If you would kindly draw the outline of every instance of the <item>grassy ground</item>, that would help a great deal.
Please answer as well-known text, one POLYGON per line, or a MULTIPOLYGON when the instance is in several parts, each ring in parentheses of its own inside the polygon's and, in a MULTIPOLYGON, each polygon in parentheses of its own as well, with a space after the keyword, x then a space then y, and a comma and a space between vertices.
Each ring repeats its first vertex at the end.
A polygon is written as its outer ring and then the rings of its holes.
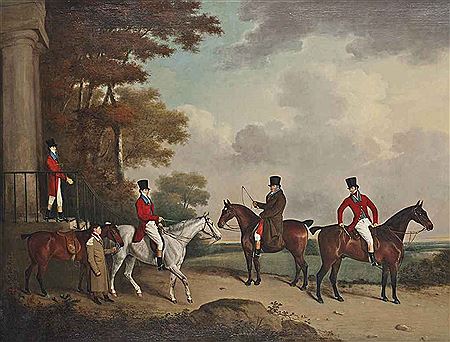
MULTIPOLYGON (((217 267, 246 271, 246 264, 244 256, 241 251, 234 251, 232 252, 222 253, 187 259, 184 265, 194 267, 217 267)), ((377 268, 371 267, 368 263, 364 263, 349 259, 345 259, 342 263, 338 278, 340 280, 349 281, 363 281, 371 283, 380 283, 381 271, 377 268)), ((295 267, 293 259, 289 252, 285 251, 273 254, 264 254, 261 258, 261 272, 268 273, 284 276, 293 276, 295 273, 295 267)), ((412 262, 425 258, 431 257, 431 252, 407 252, 401 267, 404 267, 412 262)), ((309 266, 309 275, 315 275, 321 266, 320 256, 306 255, 305 258, 309 266)))

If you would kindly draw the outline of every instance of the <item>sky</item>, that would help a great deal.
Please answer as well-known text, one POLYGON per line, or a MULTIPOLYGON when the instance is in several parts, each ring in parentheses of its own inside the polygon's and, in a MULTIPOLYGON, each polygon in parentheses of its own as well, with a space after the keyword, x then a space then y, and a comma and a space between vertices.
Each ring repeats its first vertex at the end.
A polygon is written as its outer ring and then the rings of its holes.
MULTIPOLYGON (((151 76, 146 86, 158 88, 167 106, 184 111, 188 115, 191 138, 187 144, 175 148, 176 153, 170 167, 157 169, 150 166, 126 171, 129 179, 149 178, 152 185, 159 175, 177 171, 202 173, 208 180, 207 189, 211 195, 208 206, 198 210, 199 214, 207 210, 217 223, 225 199, 241 203, 241 185, 245 186, 255 199, 262 201, 268 190, 268 176, 279 175, 288 201, 284 218, 313 219, 317 225, 335 224, 337 207, 348 194, 344 179, 356 175, 362 193, 366 193, 379 208, 381 223, 398 211, 421 200, 435 226, 424 238, 449 236, 449 9, 445 1, 342 1, 337 2, 293 1, 272 1, 260 2, 250 1, 203 1, 203 10, 219 17, 224 33, 221 37, 210 37, 203 41, 197 54, 179 52, 167 59, 155 59, 145 65, 151 76)), ((238 234, 225 234, 225 239, 239 239, 238 234)), ((418 225, 412 223, 409 230, 417 230, 418 225)), ((245 197, 245 203, 250 206, 250 200, 245 197)), ((347 212, 346 220, 352 219, 347 212)))

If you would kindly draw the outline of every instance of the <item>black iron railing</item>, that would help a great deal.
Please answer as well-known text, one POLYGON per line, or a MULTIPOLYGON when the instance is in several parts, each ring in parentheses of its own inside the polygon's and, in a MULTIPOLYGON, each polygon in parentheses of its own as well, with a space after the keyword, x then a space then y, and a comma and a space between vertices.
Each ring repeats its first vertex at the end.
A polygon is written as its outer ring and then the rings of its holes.
MULTIPOLYGON (((2 172, 0 177, 2 193, 1 200, 2 207, 1 214, 1 221, 14 222, 43 222, 48 203, 48 196, 49 176, 58 172, 44 171, 17 171, 15 172, 2 172)), ((74 183, 70 185, 65 182, 61 182, 61 189, 63 200, 63 211, 66 217, 76 220, 78 229, 81 222, 93 222, 102 223, 109 221, 116 224, 123 223, 123 218, 105 203, 79 172, 64 171, 64 173, 73 179, 74 183)), ((56 214, 57 201, 55 198, 52 212, 56 214)))

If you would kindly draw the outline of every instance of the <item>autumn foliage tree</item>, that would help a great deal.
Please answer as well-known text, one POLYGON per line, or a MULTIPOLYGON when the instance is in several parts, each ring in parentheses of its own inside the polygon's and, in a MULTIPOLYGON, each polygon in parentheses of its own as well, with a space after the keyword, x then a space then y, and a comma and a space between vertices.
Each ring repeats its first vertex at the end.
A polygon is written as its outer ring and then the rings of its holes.
POLYGON ((124 168, 140 166, 148 162, 155 166, 168 165, 173 155, 170 145, 184 143, 187 139, 187 118, 183 113, 167 109, 155 88, 139 91, 123 87, 148 81, 149 73, 142 63, 157 57, 169 57, 178 49, 196 53, 205 35, 220 35, 222 31, 218 19, 201 11, 200 1, 181 0, 177 1, 161 0, 61 0, 46 2, 47 16, 47 29, 51 44, 50 49, 44 54, 41 62, 44 109, 47 126, 47 135, 55 136, 60 142, 60 148, 67 159, 67 166, 81 170, 94 182, 98 181, 100 186, 107 181, 111 187, 124 185, 124 168))

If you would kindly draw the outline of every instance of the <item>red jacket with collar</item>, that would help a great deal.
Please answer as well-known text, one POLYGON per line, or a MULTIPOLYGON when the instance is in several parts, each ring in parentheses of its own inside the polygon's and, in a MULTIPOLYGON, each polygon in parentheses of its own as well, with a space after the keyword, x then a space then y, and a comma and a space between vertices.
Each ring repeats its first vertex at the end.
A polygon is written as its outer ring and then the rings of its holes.
POLYGON ((135 232, 133 239, 133 242, 140 242, 145 235, 145 226, 149 221, 153 221, 158 222, 160 217, 154 214, 154 206, 153 202, 145 203, 144 199, 140 196, 135 204, 138 218, 139 220, 139 225, 135 232))
POLYGON ((352 199, 352 195, 344 199, 342 203, 339 207, 337 211, 338 223, 339 224, 343 223, 343 213, 346 208, 350 207, 354 215, 352 223, 348 227, 348 232, 353 231, 359 219, 362 210, 372 223, 378 224, 378 211, 374 203, 365 195, 361 194, 361 201, 356 203, 352 199), (373 220, 371 219, 367 208, 369 207, 373 215, 373 220))
POLYGON ((49 173, 48 178, 48 195, 51 196, 56 197, 57 193, 58 186, 57 183, 57 179, 59 179, 66 180, 66 176, 65 174, 60 171, 62 171, 58 161, 52 158, 51 155, 48 155, 46 163, 48 171, 56 172, 54 173, 49 173))

